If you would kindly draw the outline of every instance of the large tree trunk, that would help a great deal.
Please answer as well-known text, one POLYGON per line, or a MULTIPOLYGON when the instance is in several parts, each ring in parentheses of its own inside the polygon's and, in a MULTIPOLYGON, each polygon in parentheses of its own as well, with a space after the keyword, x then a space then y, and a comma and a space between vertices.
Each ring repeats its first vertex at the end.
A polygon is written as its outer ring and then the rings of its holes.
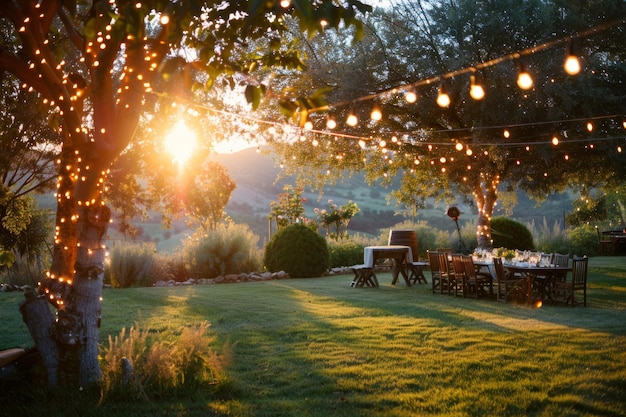
POLYGON ((497 181, 492 181, 490 184, 484 187, 480 187, 475 193, 478 211, 477 232, 477 247, 484 249, 492 249, 491 224, 491 220, 497 200, 497 181))
POLYGON ((105 247, 102 240, 106 233, 111 215, 109 208, 100 202, 99 186, 105 170, 97 168, 109 162, 104 158, 83 158, 70 146, 64 146, 61 157, 57 197, 56 231, 52 263, 48 276, 41 282, 37 294, 29 294, 21 307, 23 318, 42 357, 48 376, 48 385, 55 385, 60 377, 77 381, 82 387, 97 382, 101 375, 98 358, 99 331, 105 254, 105 247), (51 306, 57 309, 55 318, 52 313, 51 306))
POLYGON ((102 239, 106 232, 110 217, 109 208, 103 205, 81 207, 78 223, 78 232, 77 255, 72 280, 48 279, 40 288, 42 295, 36 296, 29 294, 21 307, 23 317, 42 357, 48 376, 48 385, 56 384, 59 371, 72 380, 75 376, 67 371, 74 368, 73 363, 78 365, 78 382, 82 387, 97 382, 101 375, 98 358, 99 330, 101 314, 101 299, 104 270, 105 250, 102 239), (57 308, 57 317, 53 318, 49 304, 57 308))

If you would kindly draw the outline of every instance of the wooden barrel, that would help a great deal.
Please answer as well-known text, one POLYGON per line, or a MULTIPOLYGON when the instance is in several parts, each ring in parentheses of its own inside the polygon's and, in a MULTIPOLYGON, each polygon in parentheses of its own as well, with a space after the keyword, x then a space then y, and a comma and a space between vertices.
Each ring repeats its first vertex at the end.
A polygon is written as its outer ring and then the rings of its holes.
POLYGON ((418 245, 417 238, 415 230, 390 230, 388 245, 398 245, 409 246, 411 249, 413 261, 416 262, 418 261, 418 245))

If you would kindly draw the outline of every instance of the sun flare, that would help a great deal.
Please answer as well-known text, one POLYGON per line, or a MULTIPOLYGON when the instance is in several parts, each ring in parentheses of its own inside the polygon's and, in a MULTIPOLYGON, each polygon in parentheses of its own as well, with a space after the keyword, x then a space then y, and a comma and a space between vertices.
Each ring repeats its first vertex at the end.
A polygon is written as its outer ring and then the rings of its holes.
POLYGON ((166 150, 171 154, 173 158, 181 168, 191 156, 195 150, 197 145, 195 133, 186 125, 184 121, 179 121, 171 130, 164 142, 166 150))

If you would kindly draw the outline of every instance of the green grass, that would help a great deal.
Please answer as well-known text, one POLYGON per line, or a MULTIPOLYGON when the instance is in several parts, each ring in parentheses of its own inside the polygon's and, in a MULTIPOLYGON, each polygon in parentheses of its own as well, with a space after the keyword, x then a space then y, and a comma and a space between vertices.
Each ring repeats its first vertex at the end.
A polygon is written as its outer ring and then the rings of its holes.
MULTIPOLYGON (((389 274, 379 274, 380 288, 349 288, 350 276, 274 281, 261 283, 165 288, 110 289, 104 292, 101 341, 136 322, 154 332, 176 331, 191 323, 211 322, 209 332, 217 338, 215 349, 232 344, 233 359, 227 370, 229 384, 214 396, 196 394, 152 402, 108 403, 98 406, 72 392, 73 400, 65 401, 49 395, 27 396, 29 404, 20 404, 20 397, 0 400, 0 415, 181 416, 451 416, 626 416, 626 257, 599 257, 590 259, 589 307, 546 306, 536 309, 486 300, 472 300, 432 294, 429 285, 391 287, 389 274)), ((0 348, 31 344, 17 308, 20 294, 0 294, 0 348)))

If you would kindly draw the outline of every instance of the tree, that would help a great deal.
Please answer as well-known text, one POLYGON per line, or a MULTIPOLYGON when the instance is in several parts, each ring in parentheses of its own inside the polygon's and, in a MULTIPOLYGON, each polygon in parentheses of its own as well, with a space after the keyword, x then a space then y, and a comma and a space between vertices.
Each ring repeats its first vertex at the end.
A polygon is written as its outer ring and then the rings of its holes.
POLYGON ((328 209, 321 209, 315 208, 315 212, 321 225, 326 231, 327 236, 336 241, 337 241, 349 238, 348 231, 348 227, 352 219, 360 210, 357 204, 351 201, 341 206, 339 206, 331 200, 328 200, 328 209))
POLYGON ((302 197, 303 190, 300 188, 295 188, 291 185, 287 184, 283 186, 283 193, 278 195, 278 201, 272 201, 270 204, 270 211, 269 220, 275 220, 277 230, 298 223, 306 223, 304 204, 306 202, 306 198, 302 197))
POLYGON ((356 14, 370 9, 359 1, 348 0, 342 7, 329 0, 312 3, 302 0, 292 0, 285 8, 277 2, 194 2, 151 0, 139 1, 120 0, 65 1, 10 0, 0 3, 0 22, 6 35, 0 47, 0 71, 10 73, 20 80, 22 89, 36 92, 48 115, 58 121, 58 132, 61 138, 57 192, 56 234, 50 273, 37 290, 41 296, 29 296, 21 311, 42 356, 50 384, 56 384, 60 359, 69 348, 76 353, 80 385, 88 385, 100 379, 98 356, 98 331, 105 249, 102 243, 112 213, 102 197, 111 164, 133 141, 140 118, 150 103, 161 103, 160 112, 167 112, 170 107, 162 103, 169 101, 190 102, 196 89, 210 86, 221 79, 233 86, 240 82, 246 85, 246 96, 255 108, 267 86, 253 77, 256 69, 282 66, 295 69, 305 67, 295 44, 284 41, 281 35, 291 17, 298 19, 302 31, 313 34, 323 28, 357 24, 356 14), (45 299, 58 309, 57 321, 52 319, 45 299))
POLYGON ((224 167, 215 161, 206 161, 201 166, 196 175, 188 177, 189 185, 184 187, 186 194, 183 199, 183 204, 185 208, 185 212, 189 219, 187 223, 190 227, 196 223, 206 232, 214 230, 223 219, 225 214, 224 210, 236 185, 224 167))
MULTIPOLYGON (((21 88, 15 77, 8 75, 0 77, 0 85, 3 93, 0 97, 0 175, 0 252, 6 251, 11 254, 10 258, 15 261, 15 254, 26 258, 31 264, 44 253, 50 233, 44 229, 50 214, 43 210, 37 209, 35 201, 29 195, 35 193, 39 194, 53 190, 56 174, 55 159, 60 139, 59 135, 51 128, 50 124, 54 125, 54 120, 49 121, 38 112, 39 104, 34 96, 21 88)), ((5 27, 0 26, 0 33, 5 33, 5 27)))
POLYGON ((430 1, 400 1, 386 9, 380 9, 366 21, 365 41, 347 52, 344 42, 329 33, 318 50, 334 49, 327 63, 319 52, 317 66, 311 66, 303 83, 315 88, 335 87, 328 95, 328 105, 322 108, 305 108, 304 115, 314 128, 305 132, 306 140, 286 143, 277 138, 275 148, 291 173, 298 173, 304 178, 327 179, 327 173, 342 175, 345 170, 364 170, 370 180, 383 179, 389 183, 399 176, 403 182, 391 193, 400 202, 411 207, 429 198, 474 204, 478 212, 477 235, 479 247, 491 246, 490 221, 496 204, 522 188, 538 200, 570 186, 584 194, 596 187, 612 187, 626 180, 626 159, 623 152, 623 115, 615 112, 626 104, 624 53, 626 5, 621 1, 482 1, 454 0, 430 1), (584 62, 582 71, 573 77, 562 70, 566 48, 574 48, 584 62), (514 82, 520 69, 527 68, 534 78, 534 86, 528 90, 519 89, 514 82), (482 100, 470 97, 471 85, 481 83, 486 93, 482 100), (450 103, 442 107, 435 103, 439 93, 447 92, 450 103), (331 118, 339 125, 332 131, 324 125, 331 118), (352 112, 358 124, 343 123, 352 112))

